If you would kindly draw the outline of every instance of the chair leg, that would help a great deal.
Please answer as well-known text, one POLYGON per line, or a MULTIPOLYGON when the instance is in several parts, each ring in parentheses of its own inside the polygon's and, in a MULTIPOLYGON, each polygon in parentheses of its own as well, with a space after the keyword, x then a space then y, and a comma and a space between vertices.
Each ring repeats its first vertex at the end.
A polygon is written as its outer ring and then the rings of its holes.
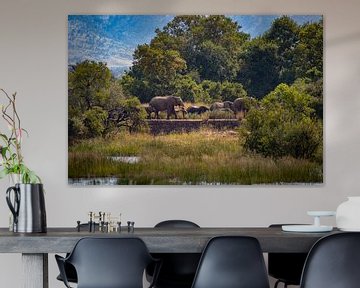
POLYGON ((280 283, 284 283, 284 286, 282 287, 287 288, 288 287, 287 283, 280 280, 277 280, 274 285, 274 288, 277 288, 279 284, 280 283))

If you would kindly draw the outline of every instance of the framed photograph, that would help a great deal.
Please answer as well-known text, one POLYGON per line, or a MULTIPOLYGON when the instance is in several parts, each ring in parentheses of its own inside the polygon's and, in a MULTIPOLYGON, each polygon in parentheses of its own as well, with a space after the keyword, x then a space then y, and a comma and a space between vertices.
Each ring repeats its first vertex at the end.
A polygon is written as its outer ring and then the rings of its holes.
POLYGON ((68 184, 73 185, 248 185, 257 184, 282 185, 323 184, 323 17, 319 15, 68 15, 68 184))

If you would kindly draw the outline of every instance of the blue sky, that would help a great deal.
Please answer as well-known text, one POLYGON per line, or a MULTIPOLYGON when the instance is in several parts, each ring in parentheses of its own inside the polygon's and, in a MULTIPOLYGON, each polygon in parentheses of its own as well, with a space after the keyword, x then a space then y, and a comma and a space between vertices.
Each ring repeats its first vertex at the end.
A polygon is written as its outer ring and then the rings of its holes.
MULTIPOLYGON (((133 52, 138 44, 149 43, 155 34, 155 29, 163 27, 175 17, 172 15, 68 15, 68 61, 70 65, 87 59, 92 60, 106 62, 114 74, 118 76, 126 69, 131 66, 133 52)), ((242 27, 241 31, 248 33, 253 37, 260 35, 269 28, 273 20, 280 15, 226 15, 236 21, 242 27)), ((302 24, 309 21, 318 21, 322 16, 312 15, 295 15, 291 16, 297 23, 302 24)))

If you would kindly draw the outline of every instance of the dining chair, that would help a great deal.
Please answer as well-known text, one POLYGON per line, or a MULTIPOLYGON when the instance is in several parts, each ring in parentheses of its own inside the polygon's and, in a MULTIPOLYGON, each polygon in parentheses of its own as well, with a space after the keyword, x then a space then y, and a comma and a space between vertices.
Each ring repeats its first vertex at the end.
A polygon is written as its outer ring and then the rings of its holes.
MULTIPOLYGON (((65 262, 64 264, 64 268, 65 272, 68 282, 75 283, 77 283, 77 274, 75 269, 74 266, 69 263, 65 262)), ((83 223, 79 225, 82 230, 85 229, 89 229, 89 224, 87 223, 83 223)), ((55 278, 58 280, 63 282, 63 280, 61 274, 60 274, 55 278)), ((95 229, 97 229, 99 228, 99 224, 97 223, 95 223, 95 229)), ((67 253, 66 256, 67 258, 69 255, 69 253, 67 253)))
MULTIPOLYGON (((89 237, 80 239, 68 257, 64 258, 58 255, 55 256, 61 276, 66 287, 71 287, 68 281, 65 271, 65 263, 69 263, 74 266, 77 274, 77 288, 91 288, 95 287, 108 288, 143 288, 143 275, 146 267, 153 262, 159 263, 155 266, 154 278, 154 282, 160 267, 160 262, 152 258, 144 242, 138 238, 93 238, 89 237)), ((154 287, 152 282, 149 287, 154 287)))
MULTIPOLYGON (((277 288, 280 283, 283 283, 284 287, 285 288, 289 285, 300 285, 300 281, 302 272, 307 255, 307 253, 268 253, 268 275, 278 280, 274 283, 274 288, 277 288)), ((284 225, 289 225, 287 224, 273 224, 268 227, 271 228, 278 228, 284 225)))
POLYGON ((360 287, 360 232, 348 232, 346 233, 339 233, 326 236, 317 241, 311 249, 307 258, 301 280, 300 288, 356 288, 360 287))
MULTIPOLYGON (((155 284, 155 288, 190 288, 192 284, 196 271, 201 255, 200 253, 156 253, 158 254, 151 254, 158 259, 161 259, 162 263, 162 266, 155 284)), ((168 220, 157 223, 155 226, 155 229, 161 229, 168 228, 172 229, 181 228, 192 228, 196 229, 201 227, 195 223, 187 220, 168 220)), ((152 264, 147 270, 147 278, 151 280, 153 273, 153 269, 152 264)))
POLYGON ((245 236, 220 236, 211 239, 204 250, 196 273, 192 288, 269 288, 267 273, 260 245, 256 238, 245 236))

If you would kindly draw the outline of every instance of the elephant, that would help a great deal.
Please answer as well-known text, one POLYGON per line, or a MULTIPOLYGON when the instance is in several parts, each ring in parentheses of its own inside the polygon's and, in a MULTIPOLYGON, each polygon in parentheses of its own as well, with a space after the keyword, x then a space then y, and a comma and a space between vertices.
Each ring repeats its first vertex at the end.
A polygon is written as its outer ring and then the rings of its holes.
POLYGON ((240 112, 245 114, 247 109, 246 110, 246 106, 245 103, 244 98, 238 98, 234 100, 232 109, 234 112, 236 114, 240 112))
POLYGON ((182 114, 182 118, 185 119, 187 113, 188 113, 184 106, 179 106, 179 109, 175 109, 176 116, 179 112, 180 113, 182 114))
POLYGON ((220 112, 233 113, 233 110, 230 108, 220 108, 219 110, 220 112))
POLYGON ((245 98, 239 98, 235 99, 233 105, 232 109, 234 112, 240 119, 245 118, 246 115, 250 108, 259 108, 259 106, 256 99, 255 99, 251 97, 247 97, 245 98))
POLYGON ((149 108, 150 106, 154 113, 155 111, 156 118, 159 119, 159 112, 162 111, 166 111, 167 113, 167 118, 168 120, 172 114, 177 120, 177 115, 175 110, 175 106, 185 107, 184 106, 184 104, 181 98, 179 97, 174 96, 170 95, 171 96, 156 96, 151 99, 149 103, 149 108))
POLYGON ((234 102, 229 101, 225 101, 223 102, 214 102, 210 107, 210 111, 218 110, 223 108, 227 108, 232 109, 233 103, 234 102))
POLYGON ((191 106, 187 108, 187 113, 196 114, 200 115, 210 110, 209 109, 209 108, 205 106, 191 106))

